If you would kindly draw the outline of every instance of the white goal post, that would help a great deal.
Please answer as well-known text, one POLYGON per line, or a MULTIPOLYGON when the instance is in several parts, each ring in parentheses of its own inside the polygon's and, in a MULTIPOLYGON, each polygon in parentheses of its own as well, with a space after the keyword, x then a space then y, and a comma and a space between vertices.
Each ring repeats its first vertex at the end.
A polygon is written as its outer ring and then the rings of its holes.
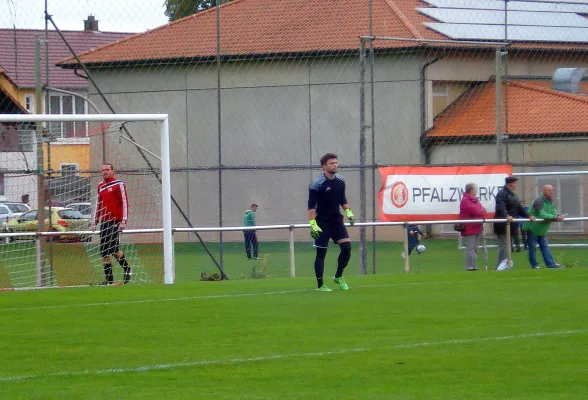
MULTIPOLYGON (((169 121, 168 114, 71 114, 0 114, 0 123, 40 123, 63 122, 155 122, 159 124, 161 160, 161 188, 162 200, 163 250, 164 284, 173 284, 175 280, 175 272, 173 254, 172 220, 171 205, 170 141, 169 134, 169 121)), ((37 166, 41 170, 43 166, 37 166)))

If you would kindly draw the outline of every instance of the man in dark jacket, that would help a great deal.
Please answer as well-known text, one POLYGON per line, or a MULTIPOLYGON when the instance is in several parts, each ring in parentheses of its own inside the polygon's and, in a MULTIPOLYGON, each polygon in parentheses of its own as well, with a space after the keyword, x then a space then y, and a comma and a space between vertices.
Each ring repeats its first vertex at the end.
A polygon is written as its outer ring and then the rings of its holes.
MULTIPOLYGON (((495 219, 506 219, 511 223, 515 218, 522 217, 534 219, 524 208, 515 192, 518 181, 518 177, 510 176, 505 179, 505 186, 496 194, 495 219)), ((493 225, 494 232, 497 236, 498 247, 499 251, 498 253, 497 268, 507 257, 507 246, 511 246, 506 240, 506 223, 497 223, 493 225)), ((516 234, 516 224, 510 224, 511 231, 511 235, 516 234)))

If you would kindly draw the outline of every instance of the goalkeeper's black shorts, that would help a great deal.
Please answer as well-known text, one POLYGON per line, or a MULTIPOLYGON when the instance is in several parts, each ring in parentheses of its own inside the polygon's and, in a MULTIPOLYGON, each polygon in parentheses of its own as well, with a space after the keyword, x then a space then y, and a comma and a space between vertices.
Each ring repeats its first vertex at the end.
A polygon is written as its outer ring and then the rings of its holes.
POLYGON ((119 227, 120 223, 119 221, 106 221, 101 223, 100 228, 100 251, 103 258, 111 255, 118 252, 120 247, 119 237, 120 237, 119 227))
POLYGON ((336 243, 340 240, 349 238, 349 236, 345 225, 343 221, 343 216, 341 216, 336 219, 330 220, 325 220, 317 219, 317 224, 322 230, 321 234, 314 242, 314 247, 321 248, 327 248, 328 244, 331 239, 336 243))

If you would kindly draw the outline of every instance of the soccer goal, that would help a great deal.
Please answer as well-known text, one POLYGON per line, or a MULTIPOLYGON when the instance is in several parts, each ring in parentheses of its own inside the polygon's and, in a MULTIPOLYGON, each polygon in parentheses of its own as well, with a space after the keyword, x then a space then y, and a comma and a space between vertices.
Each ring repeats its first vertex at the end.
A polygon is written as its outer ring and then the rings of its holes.
MULTIPOLYGON (((121 203, 114 206, 128 222, 118 237, 118 247, 131 271, 130 284, 155 282, 174 283, 175 275, 173 258, 169 134, 167 114, 125 114, 33 115, 0 114, 0 214, 1 222, 0 269, 0 289, 74 286, 99 284, 105 280, 107 259, 102 258, 115 249, 106 247, 100 233, 104 225, 99 223, 93 230, 98 203, 97 185, 104 181, 102 165, 112 164, 115 183, 102 189, 119 191, 121 203)), ((112 256, 111 261, 115 283, 128 280, 123 268, 125 263, 112 256)))

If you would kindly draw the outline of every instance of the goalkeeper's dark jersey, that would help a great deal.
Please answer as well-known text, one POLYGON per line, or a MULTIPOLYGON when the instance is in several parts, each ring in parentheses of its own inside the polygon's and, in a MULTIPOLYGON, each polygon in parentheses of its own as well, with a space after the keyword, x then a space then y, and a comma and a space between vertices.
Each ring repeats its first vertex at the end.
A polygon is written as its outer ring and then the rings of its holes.
POLYGON ((309 192, 308 209, 315 209, 316 213, 316 219, 324 221, 329 220, 341 220, 340 206, 347 203, 345 192, 345 182, 342 176, 336 175, 333 179, 329 179, 323 174, 309 185, 309 192))

